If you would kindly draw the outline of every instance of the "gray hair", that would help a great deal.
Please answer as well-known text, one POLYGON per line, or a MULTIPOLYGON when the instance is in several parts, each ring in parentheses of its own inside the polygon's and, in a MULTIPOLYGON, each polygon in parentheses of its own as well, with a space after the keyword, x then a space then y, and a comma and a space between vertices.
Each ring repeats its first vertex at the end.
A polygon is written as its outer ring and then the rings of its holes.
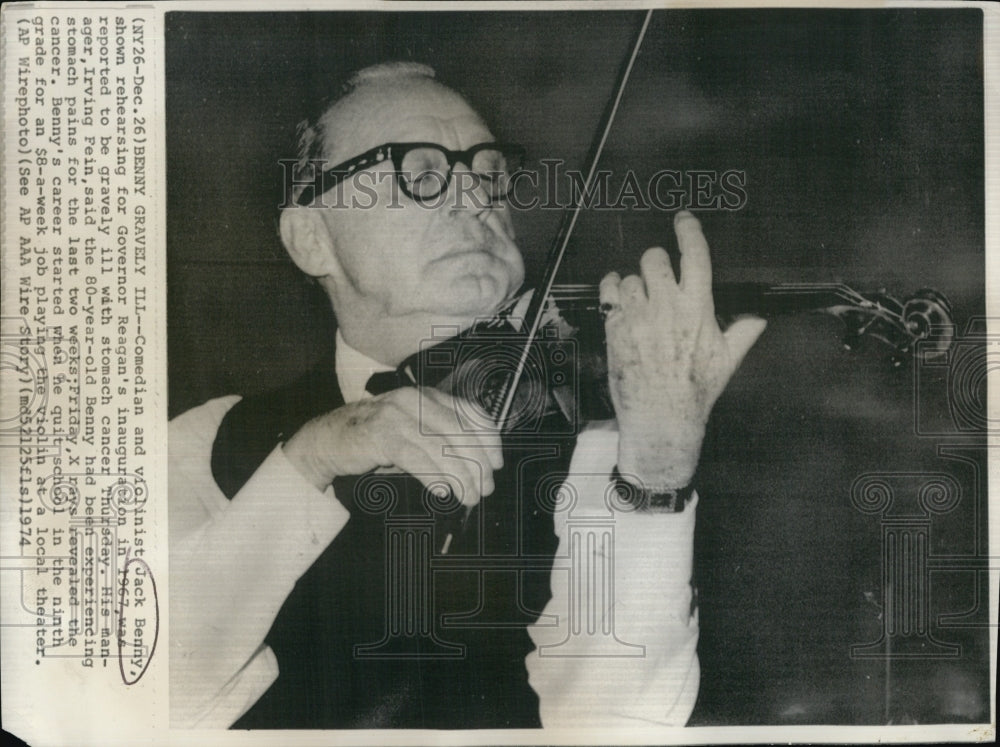
POLYGON ((393 61, 373 65, 356 71, 345 81, 339 94, 325 101, 315 118, 303 120, 297 127, 296 163, 293 170, 293 177, 297 182, 304 178, 308 179, 313 174, 311 162, 324 159, 330 140, 328 114, 336 104, 353 92, 363 87, 377 87, 397 84, 415 79, 434 80, 436 75, 434 69, 424 64, 406 61, 393 61))

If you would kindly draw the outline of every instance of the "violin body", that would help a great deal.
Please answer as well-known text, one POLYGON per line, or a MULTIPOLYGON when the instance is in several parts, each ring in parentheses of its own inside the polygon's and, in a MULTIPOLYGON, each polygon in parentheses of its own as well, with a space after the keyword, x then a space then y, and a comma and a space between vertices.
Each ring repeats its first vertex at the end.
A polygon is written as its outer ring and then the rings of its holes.
MULTIPOLYGON (((536 433, 543 419, 559 410, 567 433, 576 433, 585 422, 615 417, 608 387, 603 318, 596 285, 556 285, 545 306, 543 322, 532 340, 525 331, 525 320, 517 315, 522 298, 510 303, 493 319, 481 321, 462 333, 429 340, 417 354, 402 364, 415 384, 434 387, 456 396, 463 430, 495 429, 503 397, 519 364, 522 369, 503 428, 504 433, 536 433)), ((876 339, 891 347, 893 365, 900 368, 919 346, 924 355, 944 355, 954 336, 950 303, 940 292, 924 288, 902 302, 883 290, 865 295, 839 283, 783 284, 739 283, 717 285, 713 290, 716 313, 722 324, 745 313, 768 317, 809 312, 825 313, 840 318, 845 328, 841 341, 846 349, 854 349, 864 336, 876 339)))

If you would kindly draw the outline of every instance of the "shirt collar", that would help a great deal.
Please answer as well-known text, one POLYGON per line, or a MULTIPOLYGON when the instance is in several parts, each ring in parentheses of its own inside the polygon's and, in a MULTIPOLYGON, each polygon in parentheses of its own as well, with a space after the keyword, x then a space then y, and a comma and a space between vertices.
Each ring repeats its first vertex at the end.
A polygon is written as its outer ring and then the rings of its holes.
POLYGON ((394 370, 393 367, 378 362, 368 357, 347 344, 338 328, 336 332, 335 345, 335 370, 342 395, 346 404, 372 396, 365 388, 371 374, 394 370))
MULTIPOLYGON (((365 389, 371 374, 395 370, 394 367, 377 362, 348 345, 338 329, 335 338, 335 371, 345 404, 373 396, 365 389)), ((519 331, 523 324, 523 318, 533 291, 523 295, 512 309, 508 320, 519 331)))

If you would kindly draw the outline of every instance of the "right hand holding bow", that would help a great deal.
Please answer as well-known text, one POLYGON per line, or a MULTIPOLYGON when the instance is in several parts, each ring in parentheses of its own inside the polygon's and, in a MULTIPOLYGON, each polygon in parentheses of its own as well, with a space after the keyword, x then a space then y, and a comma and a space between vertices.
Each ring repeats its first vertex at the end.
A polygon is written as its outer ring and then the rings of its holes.
POLYGON ((372 398, 348 404, 308 421, 282 446, 286 457, 305 478, 322 491, 338 476, 365 474, 377 468, 393 468, 412 474, 427 487, 446 482, 457 499, 469 509, 494 490, 493 471, 503 467, 500 434, 480 431, 463 433, 457 421, 454 397, 430 388, 404 387, 372 398))

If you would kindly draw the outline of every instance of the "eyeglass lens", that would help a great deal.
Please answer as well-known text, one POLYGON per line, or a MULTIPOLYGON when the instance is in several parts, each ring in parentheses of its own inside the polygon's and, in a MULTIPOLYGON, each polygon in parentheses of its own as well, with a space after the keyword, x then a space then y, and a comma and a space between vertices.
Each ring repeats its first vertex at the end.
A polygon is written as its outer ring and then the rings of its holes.
MULTIPOLYGON (((419 147, 409 151, 404 155, 400 165, 400 175, 406 187, 414 198, 424 200, 438 197, 448 186, 451 171, 446 154, 434 147, 419 147)), ((503 152, 497 149, 482 149, 474 154, 468 168, 476 182, 461 185, 462 189, 481 188, 493 199, 500 199, 506 196, 509 182, 508 162, 503 152)))

